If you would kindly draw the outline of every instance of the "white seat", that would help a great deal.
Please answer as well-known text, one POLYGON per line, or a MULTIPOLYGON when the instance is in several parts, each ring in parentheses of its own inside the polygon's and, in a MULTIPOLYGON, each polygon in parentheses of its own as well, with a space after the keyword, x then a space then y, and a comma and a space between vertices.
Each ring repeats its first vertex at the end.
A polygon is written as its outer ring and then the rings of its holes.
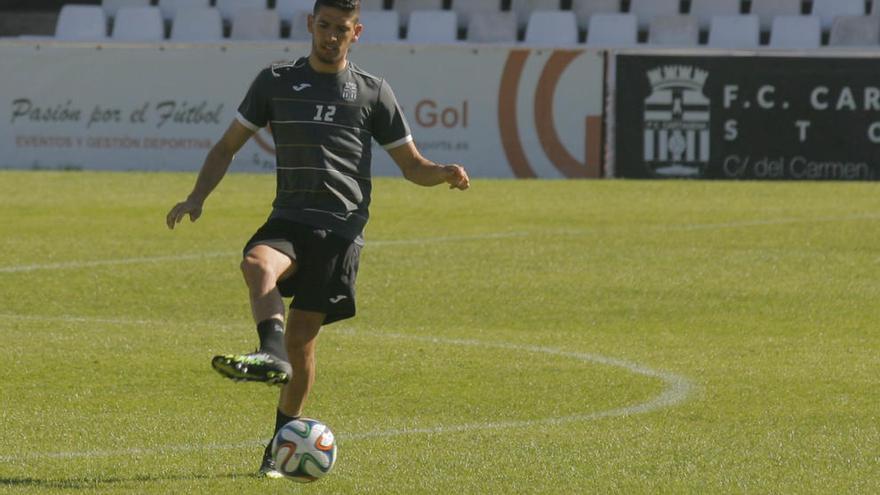
POLYGON ((578 43, 578 31, 576 17, 572 11, 534 11, 530 16, 526 29, 524 41, 526 44, 547 45, 573 45, 578 43))
POLYGON ((752 0, 751 9, 751 13, 759 16, 761 31, 768 31, 771 29, 773 20, 776 16, 794 16, 801 15, 801 0, 752 0))
POLYGON ((293 41, 304 41, 311 40, 312 36, 308 29, 308 18, 312 13, 312 11, 297 11, 290 20, 290 31, 289 38, 293 41))
POLYGON ((720 15, 738 15, 741 13, 740 8, 740 0, 691 0, 690 15, 697 18, 700 29, 705 30, 709 28, 710 21, 713 16, 720 15))
POLYGON ((637 46, 638 42, 638 18, 633 14, 628 14, 621 13, 617 14, 596 14, 591 17, 589 22, 587 34, 586 44, 590 46, 609 47, 630 47, 637 46))
POLYGON ((175 41, 188 42, 219 41, 223 39, 223 32, 222 19, 217 9, 208 7, 200 8, 178 8, 172 23, 170 39, 175 41))
POLYGON ((828 45, 838 47, 869 47, 874 48, 880 45, 880 27, 876 17, 868 16, 836 16, 831 27, 828 45))
POLYGON ((433 10, 419 10, 411 12, 407 33, 407 41, 414 43, 422 43, 426 44, 435 43, 455 43, 457 38, 457 22, 456 15, 453 11, 433 10))
POLYGON ((691 47, 699 45, 700 28, 698 19, 691 15, 676 15, 674 16, 657 16, 652 19, 649 25, 648 44, 656 46, 685 47, 691 47))
POLYGON ((416 11, 438 11, 443 9, 443 0, 395 0, 393 5, 395 10, 398 12, 401 27, 408 25, 412 13, 416 11))
POLYGON ((760 25, 758 17, 750 14, 751 15, 719 16, 715 16, 711 19, 710 24, 707 46, 715 48, 757 48, 760 44, 760 25))
POLYGON ((572 10, 575 14, 577 18, 578 28, 586 30, 588 26, 590 17, 595 14, 620 13, 620 0, 573 0, 572 6, 572 10))
POLYGON ((452 8, 456 13, 458 17, 459 29, 464 28, 469 25, 472 15, 476 13, 486 13, 484 12, 494 13, 501 12, 501 4, 500 0, 453 0, 452 8))
POLYGON ((158 5, 163 17, 166 21, 173 20, 175 17, 177 12, 182 9, 205 8, 210 7, 210 0, 159 0, 158 5))
POLYGON ((232 19, 232 26, 230 34, 230 38, 234 40, 247 41, 259 41, 276 40, 280 38, 280 29, 281 25, 280 18, 277 11, 258 8, 252 9, 238 9, 232 19))
POLYGON ((821 26, 820 19, 816 16, 790 15, 780 15, 773 18, 772 25, 770 32, 769 47, 784 49, 815 49, 821 46, 821 26))
POLYGON ((679 15, 679 0, 631 0, 630 7, 630 13, 636 15, 638 22, 638 28, 641 30, 647 30, 651 18, 660 15, 679 15))
POLYGON ((362 33, 357 43, 380 43, 395 42, 399 41, 399 15, 397 11, 369 10, 362 10, 360 14, 360 21, 364 26, 362 33))
POLYGON ((107 17, 103 9, 99 6, 79 5, 65 5, 61 8, 55 30, 55 38, 60 40, 79 41, 98 41, 107 39, 107 17))
POLYGON ((225 21, 230 21, 238 10, 243 9, 267 9, 267 0, 216 0, 216 7, 225 21))
POLYGON ((519 29, 526 27, 531 14, 537 11, 560 11, 560 0, 512 0, 511 9, 516 15, 519 29))
POLYGON ((120 8, 131 7, 145 7, 150 6, 151 0, 102 0, 101 5, 106 15, 110 18, 114 18, 120 8))
POLYGON ((865 4, 864 0, 813 0, 812 7, 812 15, 816 15, 820 18, 823 29, 830 29, 836 17, 845 16, 861 16, 865 14, 865 4))
POLYGON ((507 11, 505 12, 478 12, 471 15, 467 30, 467 39, 472 42, 479 43, 513 43, 517 41, 517 21, 515 13, 507 11))
POLYGON ((119 41, 132 41, 136 42, 151 41, 161 41, 164 37, 164 24, 159 7, 122 7, 117 11, 112 32, 112 39, 119 41))
POLYGON ((276 0, 275 9, 280 18, 283 22, 291 22, 294 16, 300 12, 305 11, 309 13, 313 13, 314 0, 276 0))

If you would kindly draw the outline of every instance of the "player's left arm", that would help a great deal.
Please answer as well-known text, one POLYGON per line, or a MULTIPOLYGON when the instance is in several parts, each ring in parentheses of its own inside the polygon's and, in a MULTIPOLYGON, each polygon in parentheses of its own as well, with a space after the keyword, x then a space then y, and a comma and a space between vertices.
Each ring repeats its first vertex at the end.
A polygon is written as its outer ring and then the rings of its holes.
POLYGON ((413 142, 410 141, 387 151, 390 155, 402 172, 406 179, 416 184, 424 186, 434 186, 445 183, 449 184, 450 189, 465 190, 469 188, 469 177, 463 166, 456 164, 450 164, 444 165, 435 163, 422 156, 413 142))

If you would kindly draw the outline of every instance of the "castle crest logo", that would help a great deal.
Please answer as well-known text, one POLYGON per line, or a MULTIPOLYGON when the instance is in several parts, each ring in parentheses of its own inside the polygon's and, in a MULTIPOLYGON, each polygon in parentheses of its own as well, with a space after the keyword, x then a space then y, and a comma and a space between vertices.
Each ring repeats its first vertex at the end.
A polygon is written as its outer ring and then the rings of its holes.
POLYGON ((710 101, 704 94, 704 85, 709 75, 707 71, 690 66, 678 65, 667 65, 648 71, 647 76, 653 92, 645 99, 643 137, 644 143, 643 160, 655 176, 672 177, 699 177, 704 173, 709 161, 710 151, 710 101))

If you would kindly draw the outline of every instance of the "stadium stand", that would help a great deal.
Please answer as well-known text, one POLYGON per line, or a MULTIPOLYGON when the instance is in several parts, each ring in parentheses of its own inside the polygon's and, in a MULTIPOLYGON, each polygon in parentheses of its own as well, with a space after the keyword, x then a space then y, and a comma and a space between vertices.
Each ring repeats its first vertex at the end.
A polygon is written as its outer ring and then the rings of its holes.
POLYGON ((735 15, 733 16, 715 16, 711 19, 710 24, 707 46, 714 48, 747 49, 760 47, 760 29, 758 16, 752 15, 735 15))
POLYGON ((60 40, 73 41, 104 41, 107 37, 107 17, 104 10, 100 6, 84 5, 66 5, 61 8, 55 31, 55 38, 60 40))
POLYGON ((296 12, 290 20, 290 26, 289 39, 293 41, 305 41, 311 39, 311 35, 308 31, 308 16, 312 13, 309 11, 301 11, 296 12))
POLYGON ((572 10, 575 14, 577 18, 578 27, 583 30, 587 29, 590 17, 595 14, 616 13, 620 12, 620 0, 573 0, 572 5, 572 10))
POLYGON ((492 13, 501 11, 501 0, 453 0, 452 7, 458 18, 458 29, 466 28, 470 23, 472 15, 476 13, 483 13, 488 12, 492 13))
POLYGON ((270 10, 259 8, 244 8, 236 11, 232 19, 230 38, 234 40, 249 41, 270 41, 279 39, 281 24, 278 12, 274 10, 270 10))
POLYGON ((647 30, 651 19, 656 16, 661 15, 679 15, 679 0, 630 0, 630 12, 637 17, 639 30, 647 30))
POLYGON ((268 8, 267 0, 216 0, 216 7, 219 11, 224 21, 231 21, 237 11, 241 9, 264 9, 268 8))
POLYGON ((164 40, 164 25, 161 13, 158 7, 146 7, 122 7, 117 9, 111 38, 116 41, 147 42, 164 40))
POLYGON ((286 23, 290 23, 294 16, 303 10, 311 14, 314 4, 314 0, 276 0, 275 5, 275 9, 282 21, 286 23))
POLYGON ((698 19, 694 16, 690 15, 672 15, 670 16, 656 16, 652 18, 649 27, 648 40, 648 44, 653 46, 674 47, 693 47, 698 46, 699 42, 700 28, 698 19))
POLYGON ((397 42, 399 39, 399 15, 396 11, 372 10, 365 10, 361 12, 361 22, 365 26, 358 43, 378 43, 397 42))
POLYGON ((412 43, 425 44, 439 43, 441 44, 457 42, 457 21, 455 12, 440 10, 415 10, 410 13, 410 19, 407 32, 407 41, 412 43))
POLYGON ((400 26, 404 27, 409 24, 411 14, 416 11, 438 11, 443 9, 443 0, 395 0, 394 4, 394 9, 398 12, 399 16, 400 26))
POLYGON ((525 29, 529 18, 532 13, 538 11, 556 11, 560 10, 561 6, 560 0, 511 0, 511 4, 510 9, 516 13, 518 26, 519 29, 525 29))
POLYGON ((786 49, 815 49, 821 46, 821 24, 818 16, 788 15, 773 16, 768 47, 786 49))
POLYGON ((709 28, 711 17, 719 15, 739 15, 741 12, 741 4, 740 0, 691 0, 690 9, 689 13, 698 20, 699 29, 706 30, 709 28))
POLYGON ((361 0, 361 11, 369 10, 367 11, 381 10, 385 9, 385 0, 361 0))
POLYGON ((813 0, 812 5, 812 15, 819 16, 823 30, 827 30, 831 28, 835 18, 842 16, 863 16, 865 13, 865 4, 864 0, 813 0))
POLYGON ((575 13, 568 11, 534 11, 529 18, 525 33, 524 43, 538 45, 572 45, 577 44, 579 35, 575 13))
POLYGON ((505 12, 477 12, 472 14, 467 29, 467 40, 471 42, 480 43, 513 43, 517 41, 517 23, 516 14, 512 12, 507 11, 505 12))
POLYGON ((751 7, 751 13, 758 16, 760 21, 760 27, 762 31, 767 31, 771 30, 773 19, 778 16, 796 16, 802 14, 802 4, 801 0, 752 0, 751 7))
POLYGON ((205 8, 210 6, 210 0, 159 0, 158 4, 164 20, 169 21, 173 21, 175 18, 178 11, 182 9, 205 8))
POLYGON ((828 45, 835 47, 850 47, 857 48, 876 47, 880 42, 880 26, 876 17, 866 16, 836 16, 831 26, 828 45))
POLYGON ((177 10, 171 27, 170 40, 184 42, 206 42, 219 41, 223 39, 223 30, 222 19, 217 9, 206 7, 201 8, 181 8, 177 10))
POLYGON ((151 0, 102 0, 101 5, 106 15, 111 19, 115 17, 119 9, 129 7, 149 7, 151 4, 151 0))
POLYGON ((595 14, 590 19, 587 32, 586 43, 588 46, 599 47, 630 47, 637 46, 638 42, 638 18, 633 14, 624 14, 595 14))

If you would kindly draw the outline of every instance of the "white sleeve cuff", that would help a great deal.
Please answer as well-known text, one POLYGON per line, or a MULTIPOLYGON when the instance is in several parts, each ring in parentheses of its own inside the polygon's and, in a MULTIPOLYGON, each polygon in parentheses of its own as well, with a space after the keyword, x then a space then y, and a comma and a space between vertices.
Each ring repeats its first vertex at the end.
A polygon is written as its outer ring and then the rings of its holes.
POLYGON ((381 146, 386 150, 390 150, 398 147, 413 141, 412 135, 405 136, 405 137, 387 144, 381 146))
POLYGON ((252 123, 244 117, 241 113, 236 113, 236 120, 244 126, 253 132, 259 131, 259 127, 252 123))

